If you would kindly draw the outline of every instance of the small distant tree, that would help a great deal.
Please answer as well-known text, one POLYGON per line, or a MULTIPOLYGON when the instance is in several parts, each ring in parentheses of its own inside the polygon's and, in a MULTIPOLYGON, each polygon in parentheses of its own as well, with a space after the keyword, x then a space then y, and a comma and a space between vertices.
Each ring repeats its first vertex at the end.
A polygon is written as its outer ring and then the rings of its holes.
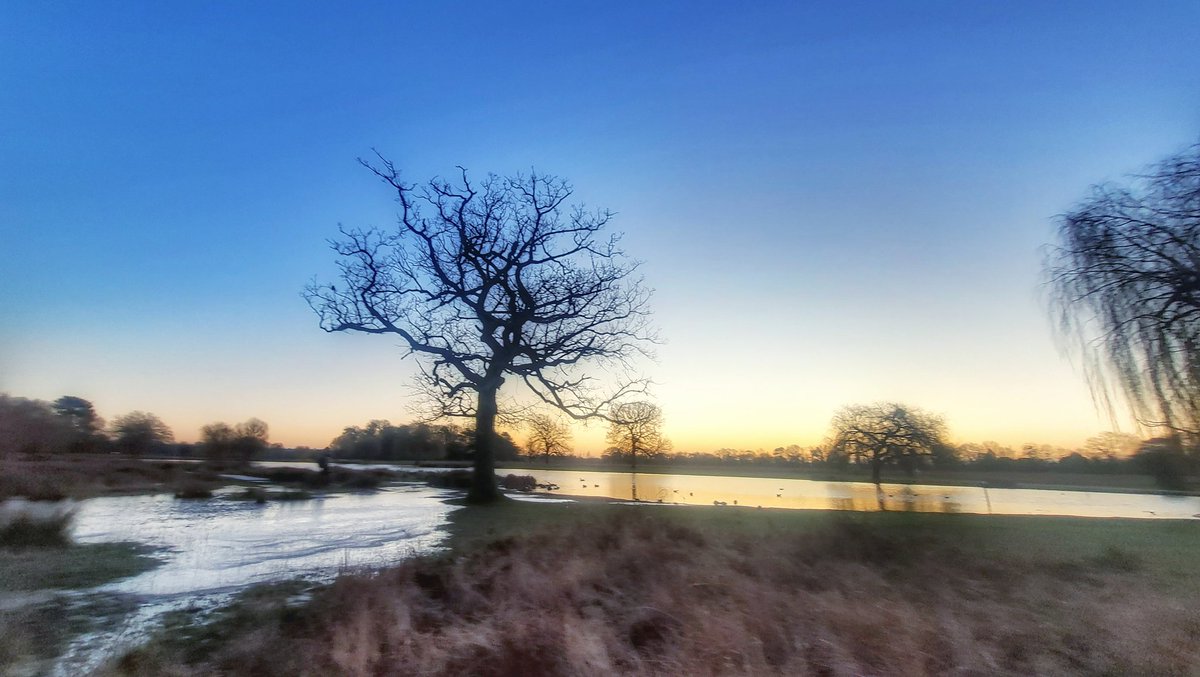
POLYGON ((212 462, 224 464, 247 465, 255 455, 266 449, 268 444, 268 425, 258 418, 253 418, 235 426, 220 422, 207 425, 202 428, 202 442, 206 459, 212 462))
POLYGON ((939 445, 943 445, 946 432, 945 424, 942 418, 905 405, 894 403, 878 403, 874 404, 846 406, 836 413, 832 421, 832 449, 860 463, 869 463, 873 483, 881 483, 881 470, 886 465, 904 462, 911 469, 918 457, 930 455, 939 445))
POLYGON ((75 396, 61 396, 52 405, 55 413, 69 421, 70 425, 81 434, 89 436, 102 431, 105 422, 100 418, 91 402, 83 398, 75 396))
POLYGON ((51 405, 55 413, 65 421, 74 433, 70 446, 70 451, 83 452, 92 452, 101 451, 107 442, 101 433, 104 427, 104 421, 97 413, 92 403, 86 399, 76 396, 61 396, 51 405))
POLYGON ((117 446, 123 452, 136 455, 142 455, 157 447, 174 442, 173 432, 159 417, 151 413, 139 411, 134 411, 113 420, 110 428, 117 446))
POLYGON ((524 422, 529 431, 527 436, 526 447, 529 454, 542 456, 548 465, 551 456, 563 456, 570 452, 571 428, 564 422, 547 414, 535 413, 526 418, 524 422))
MULTIPOLYGON (((662 434, 663 414, 661 409, 658 405, 645 401, 634 401, 618 404, 611 409, 608 416, 609 426, 606 439, 611 446, 608 454, 625 457, 630 460, 632 470, 636 471, 636 465, 639 454, 645 457, 660 455, 670 450, 672 443, 662 434)), ((632 497, 637 501, 636 480, 634 480, 632 497)))
POLYGON ((1141 447, 1143 440, 1136 435, 1109 431, 1101 433, 1088 439, 1084 445, 1084 450, 1092 459, 1099 459, 1112 460, 1130 457, 1141 447))
POLYGON ((963 460, 956 446, 942 442, 935 444, 931 447, 929 454, 931 463, 933 467, 939 469, 954 468, 960 466, 963 460))
MULTIPOLYGON (((516 460, 520 455, 520 449, 508 431, 499 432, 493 431, 490 444, 494 459, 503 461, 516 460)), ((451 460, 467 460, 474 461, 478 452, 476 446, 478 437, 473 430, 469 428, 463 431, 464 444, 448 447, 447 458, 451 460)))

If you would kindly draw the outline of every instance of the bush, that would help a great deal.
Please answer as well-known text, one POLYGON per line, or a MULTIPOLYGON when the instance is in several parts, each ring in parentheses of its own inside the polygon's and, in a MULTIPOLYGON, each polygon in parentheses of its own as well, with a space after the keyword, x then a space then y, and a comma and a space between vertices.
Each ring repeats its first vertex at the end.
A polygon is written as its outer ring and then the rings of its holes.
POLYGON ((1190 487, 1186 477, 1190 469, 1187 456, 1180 450, 1163 445, 1149 447, 1135 456, 1144 473, 1151 475, 1160 488, 1170 490, 1186 490, 1190 487))
POLYGON ((0 514, 0 546, 13 547, 25 547, 64 546, 70 544, 69 527, 75 511, 69 507, 59 506, 35 506, 22 502, 16 502, 0 514))
POLYGON ((177 484, 174 493, 175 498, 182 499, 203 499, 212 497, 212 485, 204 482, 192 479, 185 479, 177 484))
POLYGON ((500 486, 507 490, 530 492, 536 490, 537 486, 536 480, 533 476, 527 475, 521 475, 509 474, 500 480, 500 486))

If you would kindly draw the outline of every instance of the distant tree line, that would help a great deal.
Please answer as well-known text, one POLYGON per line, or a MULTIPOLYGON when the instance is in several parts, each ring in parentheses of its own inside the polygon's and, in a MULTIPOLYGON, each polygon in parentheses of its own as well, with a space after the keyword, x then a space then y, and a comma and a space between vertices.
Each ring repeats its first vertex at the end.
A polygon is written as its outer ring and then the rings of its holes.
POLYGON ((120 453, 137 456, 168 456, 195 457, 224 465, 238 465, 260 456, 268 449, 268 425, 255 417, 241 424, 212 423, 203 428, 201 442, 194 444, 176 444, 172 430, 156 414, 136 410, 116 417, 107 426, 90 401, 77 396, 63 396, 52 402, 0 394, 0 457, 19 454, 46 455, 73 453, 120 453))
MULTIPOLYGON (((936 445, 927 453, 897 458, 885 465, 913 475, 929 471, 997 471, 1126 474, 1150 474, 1166 488, 1184 488, 1177 478, 1200 473, 1200 462, 1180 448, 1175 438, 1160 438, 1144 441, 1132 435, 1119 435, 1133 442, 1118 453, 1092 444, 1099 438, 1092 438, 1083 448, 1073 449, 1029 443, 1015 449, 993 442, 936 445)), ((871 469, 867 458, 859 459, 827 442, 819 445, 805 446, 795 444, 768 449, 723 448, 709 452, 639 453, 639 463, 682 465, 841 470, 856 468, 871 469)), ((618 448, 610 448, 602 453, 600 462, 621 465, 629 465, 628 453, 618 448)), ((1115 434, 1106 433, 1097 437, 1102 438, 1115 434)))
MULTIPOLYGON (((650 465, 782 468, 834 471, 862 469, 872 474, 890 467, 912 475, 929 471, 1148 474, 1163 488, 1186 490, 1200 473, 1200 454, 1176 434, 1144 441, 1133 435, 1107 432, 1095 436, 1075 450, 1030 442, 1014 449, 991 441, 954 444, 945 440, 939 421, 914 408, 891 404, 846 407, 835 416, 831 437, 818 445, 804 446, 793 444, 768 450, 724 448, 709 452, 670 452, 670 443, 661 434, 661 409, 648 404, 645 418, 626 411, 628 420, 616 419, 609 432, 610 448, 603 452, 599 463, 626 466, 634 462, 650 465), (887 440, 876 450, 867 434, 888 430, 875 427, 899 416, 901 421, 921 423, 925 437, 904 435, 887 440)), ((264 458, 294 458, 297 453, 269 443, 268 424, 255 418, 236 424, 218 422, 204 426, 199 443, 176 443, 171 429, 156 415, 138 410, 121 415, 106 424, 87 399, 65 395, 52 402, 0 394, 0 457, 22 454, 121 453, 137 456, 172 456, 196 458, 223 465, 237 465, 264 458)), ((328 451, 334 458, 382 461, 472 461, 475 436, 473 429, 451 425, 393 424, 385 420, 372 420, 364 426, 349 426, 331 442, 328 451)), ((494 445, 498 460, 576 458, 569 453, 570 430, 559 420, 546 419, 527 422, 528 434, 523 455, 507 431, 495 433, 494 445)))
MULTIPOLYGON (((435 425, 420 423, 395 425, 386 420, 372 420, 364 426, 349 426, 329 444, 329 451, 335 458, 382 461, 471 461, 474 455, 475 432, 472 428, 449 425, 435 425)), ((497 460, 513 460, 519 456, 519 451, 508 432, 494 433, 493 446, 497 460)))

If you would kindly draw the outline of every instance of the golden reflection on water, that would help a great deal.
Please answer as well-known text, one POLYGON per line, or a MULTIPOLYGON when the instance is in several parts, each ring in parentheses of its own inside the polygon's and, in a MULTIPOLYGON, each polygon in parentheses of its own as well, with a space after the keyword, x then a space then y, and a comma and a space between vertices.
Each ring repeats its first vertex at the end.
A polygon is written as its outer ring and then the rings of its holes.
POLYGON ((502 473, 531 474, 541 483, 552 483, 560 487, 553 494, 612 498, 633 501, 633 487, 636 480, 637 498, 644 502, 798 509, 875 511, 879 510, 936 513, 956 513, 1193 519, 1200 511, 1200 497, 1185 497, 1103 492, 891 484, 883 484, 878 493, 875 485, 863 482, 830 482, 807 480, 717 476, 628 473, 544 470, 536 468, 503 470, 502 473))

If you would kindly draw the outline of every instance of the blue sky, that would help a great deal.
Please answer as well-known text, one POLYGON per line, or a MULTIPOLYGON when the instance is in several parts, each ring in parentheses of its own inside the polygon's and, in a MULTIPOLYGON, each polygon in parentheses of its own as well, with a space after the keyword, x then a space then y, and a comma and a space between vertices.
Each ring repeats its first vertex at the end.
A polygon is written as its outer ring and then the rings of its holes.
MULTIPOLYGON (((49 399, 68 393, 88 397, 108 418, 135 408, 159 413, 186 440, 205 422, 263 417, 279 442, 322 446, 344 426, 374 418, 407 419, 405 384, 413 370, 388 338, 323 335, 298 292, 315 275, 329 278, 334 261, 324 241, 345 225, 387 225, 394 217, 389 194, 354 161, 376 146, 417 181, 464 165, 476 174, 536 169, 569 177, 582 201, 615 210, 630 253, 643 260, 665 344, 652 371, 676 448, 761 447, 818 442, 837 407, 892 398, 944 414, 956 439, 1075 444, 1110 424, 1094 410, 1083 378, 1057 353, 1039 297, 1040 247, 1053 239, 1052 217, 1085 195, 1090 183, 1122 177, 1200 138, 1200 3, 759 3, 752 9, 716 4, 457 4, 361 3, 347 9, 292 3, 7 3, 0 14, 0 392, 49 399)), ((600 448, 602 431, 579 433, 580 449, 600 448)))

